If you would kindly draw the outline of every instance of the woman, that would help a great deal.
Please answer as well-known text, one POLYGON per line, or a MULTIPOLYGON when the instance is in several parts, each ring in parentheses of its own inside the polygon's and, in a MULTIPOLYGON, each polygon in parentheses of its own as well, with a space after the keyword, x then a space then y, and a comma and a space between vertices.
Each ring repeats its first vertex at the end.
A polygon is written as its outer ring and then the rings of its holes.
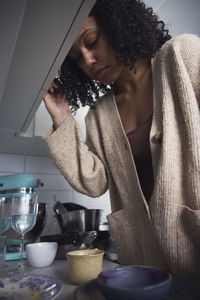
POLYGON ((108 217, 110 227, 120 263, 153 265, 169 270, 174 274, 187 276, 200 279, 200 178, 200 116, 199 112, 200 92, 200 38, 190 35, 184 35, 171 39, 163 23, 158 21, 157 17, 138 0, 98 0, 89 16, 85 21, 62 67, 59 80, 65 88, 63 92, 59 83, 53 82, 44 98, 45 103, 53 121, 53 128, 44 139, 50 153, 61 172, 75 190, 93 197, 98 197, 109 189, 112 212, 108 217), (85 144, 82 139, 79 128, 70 111, 76 110, 81 104, 91 106, 86 118, 87 137, 85 144))

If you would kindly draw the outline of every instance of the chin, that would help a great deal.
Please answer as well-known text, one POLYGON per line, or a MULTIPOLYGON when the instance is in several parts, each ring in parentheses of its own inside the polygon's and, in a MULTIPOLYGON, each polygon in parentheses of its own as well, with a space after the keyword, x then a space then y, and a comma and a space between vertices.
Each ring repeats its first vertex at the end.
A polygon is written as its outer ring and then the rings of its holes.
POLYGON ((98 81, 106 85, 112 85, 113 83, 114 82, 106 81, 98 81))
POLYGON ((119 74, 111 74, 114 76, 108 76, 104 78, 103 78, 100 80, 99 81, 104 84, 108 85, 112 85, 117 82, 117 81, 119 78, 119 74))
POLYGON ((101 80, 97 80, 100 82, 106 85, 111 85, 116 81, 107 79, 103 79, 101 80))

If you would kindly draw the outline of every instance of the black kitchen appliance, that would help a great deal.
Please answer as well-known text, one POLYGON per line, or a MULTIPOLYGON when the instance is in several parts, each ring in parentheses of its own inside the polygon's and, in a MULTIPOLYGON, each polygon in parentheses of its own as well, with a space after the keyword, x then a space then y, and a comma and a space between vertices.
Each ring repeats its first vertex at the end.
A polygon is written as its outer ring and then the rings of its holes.
POLYGON ((97 247, 100 249, 104 250, 108 247, 110 235, 108 226, 101 226, 101 219, 103 210, 99 209, 88 209, 78 204, 74 203, 62 203, 58 201, 55 204, 54 209, 58 222, 60 226, 61 233, 55 235, 41 236, 39 241, 54 241, 58 242, 57 259, 64 259, 67 251, 79 249, 85 246, 86 248, 93 247, 97 247))

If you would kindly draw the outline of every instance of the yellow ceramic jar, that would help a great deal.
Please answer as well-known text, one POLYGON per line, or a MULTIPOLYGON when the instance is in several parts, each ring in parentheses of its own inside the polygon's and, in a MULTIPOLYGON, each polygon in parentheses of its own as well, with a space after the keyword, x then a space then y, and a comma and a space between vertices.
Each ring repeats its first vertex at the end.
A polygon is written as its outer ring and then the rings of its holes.
POLYGON ((74 283, 79 284, 86 282, 97 277, 102 270, 102 267, 104 251, 96 248, 95 249, 75 250, 76 251, 67 252, 66 255, 68 262, 69 277, 74 283))

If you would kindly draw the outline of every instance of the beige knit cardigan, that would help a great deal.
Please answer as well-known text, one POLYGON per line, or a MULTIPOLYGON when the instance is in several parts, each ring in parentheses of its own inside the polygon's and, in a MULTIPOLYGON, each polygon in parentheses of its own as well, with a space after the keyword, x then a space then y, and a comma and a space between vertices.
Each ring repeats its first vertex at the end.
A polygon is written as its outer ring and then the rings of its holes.
POLYGON ((123 128, 117 108, 114 96, 111 91, 97 101, 95 110, 90 110, 86 118, 87 136, 86 144, 82 140, 79 128, 74 118, 70 114, 56 131, 51 130, 44 139, 49 151, 59 170, 75 190, 93 197, 97 197, 109 189, 112 212, 108 217, 109 224, 118 255, 121 264, 139 264, 152 265, 167 269, 177 275, 195 277, 200 279, 200 114, 199 110, 200 94, 200 39, 196 36, 185 34, 167 41, 162 48, 152 60, 153 88, 153 119, 150 135, 155 187, 148 206, 142 192, 128 140, 123 128))

